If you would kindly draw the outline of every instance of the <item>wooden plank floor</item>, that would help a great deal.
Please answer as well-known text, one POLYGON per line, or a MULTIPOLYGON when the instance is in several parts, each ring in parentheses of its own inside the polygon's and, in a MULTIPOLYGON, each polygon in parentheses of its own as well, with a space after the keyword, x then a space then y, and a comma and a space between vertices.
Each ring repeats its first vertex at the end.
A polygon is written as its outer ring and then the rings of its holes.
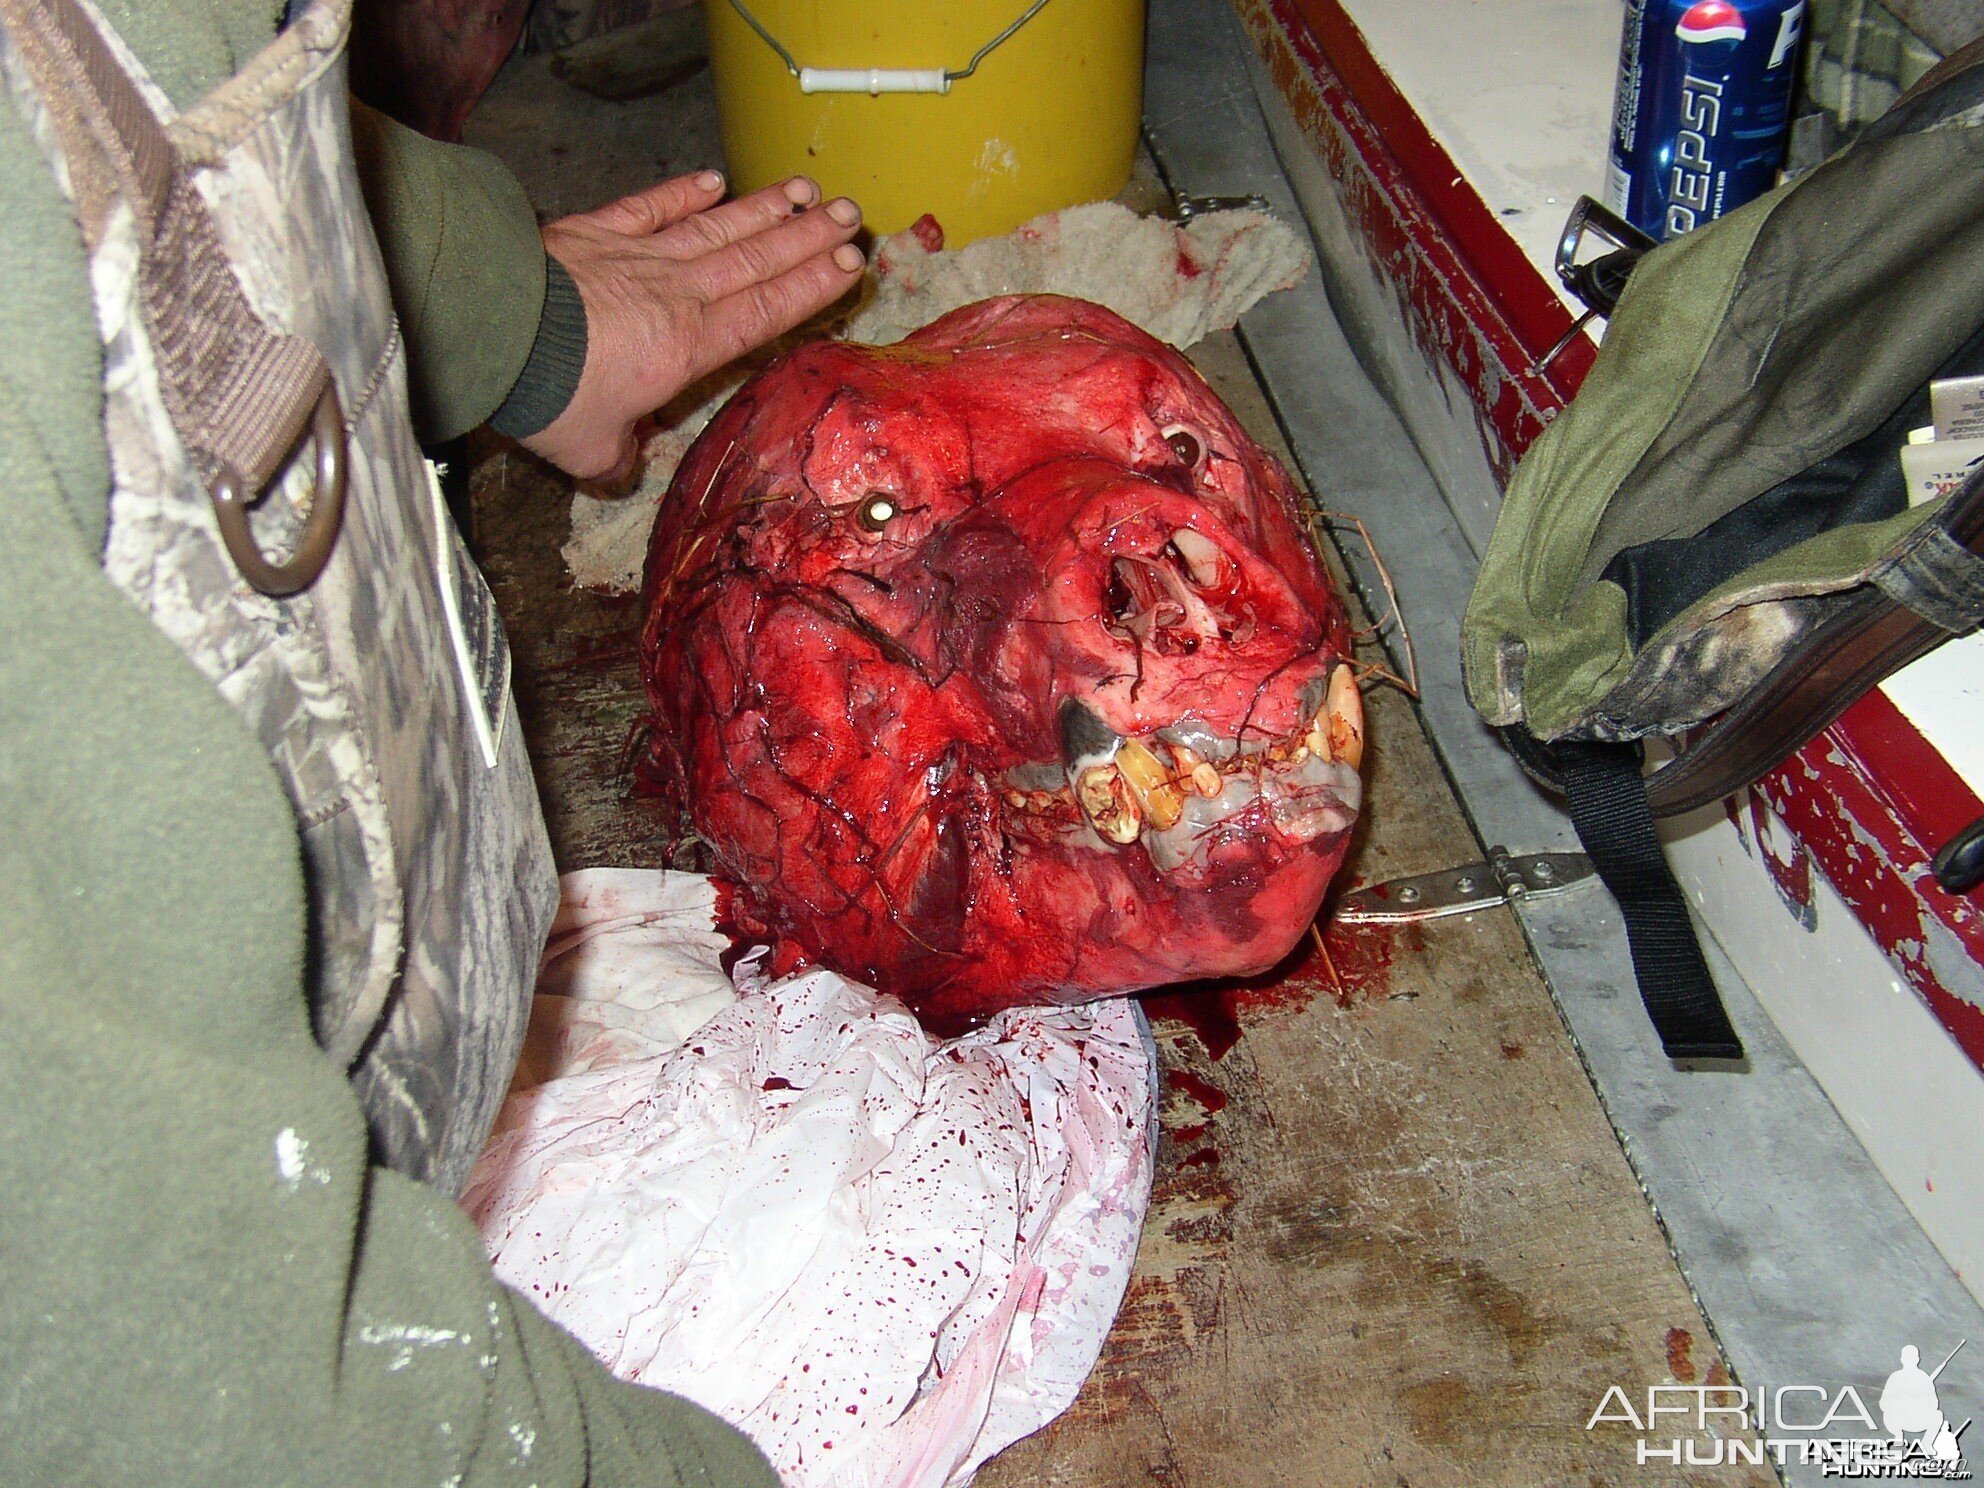
MULTIPOLYGON (((1255 986, 1150 998, 1165 1086, 1157 1193, 1124 1309, 1095 1373, 1070 1413, 985 1468, 983 1485, 1358 1485, 1768 1483, 1762 1471, 1636 1466, 1631 1432, 1584 1426, 1610 1384, 1643 1401, 1648 1384, 1716 1382, 1727 1376, 1509 914, 1495 911, 1391 933, 1334 928, 1281 976, 1255 986)), ((669 826, 653 805, 630 797, 623 762, 642 711, 633 646, 635 603, 571 591, 560 558, 570 486, 553 471, 491 435, 470 446, 475 539, 516 648, 518 694, 561 867, 663 864, 669 826)), ((1405 697, 1384 689, 1371 695, 1367 814, 1346 878, 1368 881, 1447 866, 1480 855, 1405 697)), ((701 83, 631 105, 607 105, 550 85, 541 60, 523 59, 500 83, 490 111, 531 149, 512 157, 541 202, 567 209, 625 184, 584 191, 585 140, 667 127, 671 99, 692 142, 709 138, 701 83)), ((1194 357, 1259 439, 1278 444, 1271 415, 1231 336, 1203 343, 1194 357)))
MULTIPOLYGON (((1513 1485, 1771 1481, 1759 1471, 1639 1467, 1630 1435, 1583 1429, 1608 1386, 1726 1381, 1705 1329, 1509 913, 1501 910, 1389 932, 1335 927, 1275 985, 1215 995, 1210 1010, 1179 994, 1152 1000, 1166 1089, 1156 1195, 1125 1306, 1099 1367, 1071 1413, 989 1466, 980 1484, 1184 1485, 1513 1485)), ((1365 882, 1467 862, 1480 855, 1405 696, 1386 688, 1368 695, 1371 732, 1364 825, 1345 878, 1365 882)), ((1270 411, 1230 336, 1197 347, 1193 357, 1258 439, 1277 444, 1270 411)))

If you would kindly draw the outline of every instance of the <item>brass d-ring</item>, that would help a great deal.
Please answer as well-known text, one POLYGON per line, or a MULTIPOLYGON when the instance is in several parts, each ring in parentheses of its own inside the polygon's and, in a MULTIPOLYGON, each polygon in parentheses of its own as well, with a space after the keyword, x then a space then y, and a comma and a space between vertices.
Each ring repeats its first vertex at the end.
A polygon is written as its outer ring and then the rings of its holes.
POLYGON ((239 471, 225 466, 209 490, 222 539, 241 576, 259 592, 278 598, 294 595, 314 582, 328 562, 341 527, 348 482, 348 463, 342 408, 334 385, 328 380, 315 408, 309 431, 316 446, 316 470, 307 525, 291 556, 278 563, 264 555, 249 526, 248 511, 265 495, 265 490, 245 491, 239 471))

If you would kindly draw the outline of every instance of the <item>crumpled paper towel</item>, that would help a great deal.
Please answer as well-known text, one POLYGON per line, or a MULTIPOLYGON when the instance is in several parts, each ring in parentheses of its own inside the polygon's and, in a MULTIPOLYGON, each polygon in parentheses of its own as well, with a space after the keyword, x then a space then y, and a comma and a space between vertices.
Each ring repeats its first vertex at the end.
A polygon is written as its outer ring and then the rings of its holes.
POLYGON ((1156 1127, 1153 1049, 1134 1003, 1011 1011, 958 1040, 936 1041, 896 1002, 824 970, 764 985, 740 967, 737 989, 720 969, 712 884, 694 875, 600 869, 567 876, 520 1077, 463 1196, 501 1275, 584 1341, 617 1375, 693 1398, 752 1435, 788 1484, 923 1488, 967 1481, 977 1464, 1066 1409, 1093 1365, 1126 1286, 1150 1192, 1156 1127))
POLYGON ((876 248, 865 291, 850 317, 834 327, 815 324, 696 386, 662 411, 642 447, 640 483, 627 497, 604 497, 581 490, 574 495, 571 538, 562 551, 576 584, 623 593, 638 588, 656 508, 687 448, 737 387, 781 350, 824 333, 865 344, 891 344, 959 306, 1002 294, 1052 292, 1100 302, 1156 337, 1181 348, 1232 325, 1262 296, 1300 282, 1310 267, 1309 251, 1297 232, 1265 212, 1248 209, 1208 212, 1181 224, 1138 215, 1116 202, 1095 202, 1044 215, 1001 237, 978 240, 955 252, 929 246, 933 233, 915 227, 882 239, 876 248))

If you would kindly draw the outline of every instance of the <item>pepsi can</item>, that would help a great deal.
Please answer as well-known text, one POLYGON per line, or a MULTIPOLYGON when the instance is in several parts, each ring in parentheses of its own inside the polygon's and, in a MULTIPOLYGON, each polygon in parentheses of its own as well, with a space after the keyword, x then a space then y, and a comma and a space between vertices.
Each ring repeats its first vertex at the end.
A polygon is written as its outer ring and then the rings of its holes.
POLYGON ((1797 50, 1806 0, 1627 0, 1605 198, 1612 210, 1657 240, 1678 236, 1771 190, 1785 152, 1797 50))

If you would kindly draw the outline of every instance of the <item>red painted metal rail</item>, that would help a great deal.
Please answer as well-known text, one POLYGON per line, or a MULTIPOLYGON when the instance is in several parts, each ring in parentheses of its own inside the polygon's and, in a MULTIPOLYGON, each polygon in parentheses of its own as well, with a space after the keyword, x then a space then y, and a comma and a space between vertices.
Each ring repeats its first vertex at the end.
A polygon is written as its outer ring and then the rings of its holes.
MULTIPOLYGON (((1236 0, 1238 11, 1277 89, 1338 186, 1343 205, 1373 264, 1396 292, 1400 315, 1423 356, 1456 376, 1472 397, 1478 434, 1492 470, 1504 484, 1524 450, 1578 389, 1596 354, 1589 340, 1579 337, 1545 370, 1535 364, 1571 323, 1570 312, 1460 171, 1389 77, 1338 0, 1236 0)), ((1950 897, 1936 885, 1927 866, 1937 847, 1984 813, 1984 803, 1878 689, 1755 788, 1790 828, 1896 967, 1980 1067, 1984 1069, 1984 1006, 1952 990, 1952 981, 1976 988, 1984 958, 1984 890, 1950 897)))

